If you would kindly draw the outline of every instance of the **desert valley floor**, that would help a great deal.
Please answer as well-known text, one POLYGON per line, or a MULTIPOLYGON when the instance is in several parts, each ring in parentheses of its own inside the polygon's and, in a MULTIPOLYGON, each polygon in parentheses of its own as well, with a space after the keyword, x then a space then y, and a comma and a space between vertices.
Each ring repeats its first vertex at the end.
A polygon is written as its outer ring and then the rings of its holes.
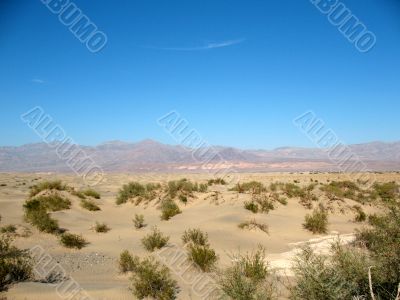
MULTIPOLYGON (((259 181, 267 187, 274 182, 295 183, 301 188, 315 182, 314 193, 318 199, 311 204, 315 207, 320 201, 329 206, 329 219, 328 232, 324 234, 313 234, 303 227, 305 215, 312 211, 303 206, 297 197, 287 198, 287 205, 276 203, 268 213, 254 213, 244 208, 244 202, 251 199, 250 193, 240 193, 230 190, 234 184, 226 185, 215 184, 209 185, 206 192, 196 192, 184 202, 175 200, 182 212, 167 220, 161 220, 158 200, 144 201, 137 205, 129 201, 120 205, 116 204, 117 192, 123 185, 133 181, 144 183, 160 183, 165 186, 169 181, 185 178, 190 181, 205 184, 212 176, 208 174, 107 174, 104 180, 93 188, 101 194, 101 199, 92 199, 102 209, 98 211, 90 211, 81 207, 79 197, 72 195, 63 195, 71 199, 72 205, 70 209, 52 212, 51 216, 58 221, 60 227, 74 233, 81 234, 89 242, 84 248, 77 250, 63 247, 55 235, 40 232, 24 220, 23 204, 29 198, 30 186, 46 180, 59 180, 77 190, 86 188, 83 179, 74 175, 38 173, 34 174, 4 173, 0 176, 0 203, 1 227, 10 224, 16 225, 17 229, 14 235, 14 244, 20 248, 27 249, 39 245, 58 263, 64 268, 68 276, 77 282, 82 289, 95 299, 135 299, 129 288, 129 275, 121 274, 118 269, 118 259, 121 252, 126 249, 132 253, 141 257, 158 254, 146 251, 141 242, 142 238, 152 230, 153 226, 157 226, 161 232, 170 237, 167 247, 174 245, 184 250, 181 237, 185 230, 191 228, 199 228, 208 234, 210 244, 219 257, 217 267, 222 269, 231 263, 233 253, 251 251, 262 245, 267 250, 267 258, 272 268, 290 277, 290 262, 297 247, 308 241, 323 250, 329 246, 329 241, 339 234, 344 241, 350 238, 357 228, 366 224, 354 222, 355 211, 350 208, 359 203, 348 198, 341 201, 329 201, 320 189, 321 185, 334 181, 351 180, 348 174, 330 173, 268 173, 240 174, 240 182, 259 181), (253 219, 268 225, 268 233, 258 229, 242 229, 237 226, 242 222, 253 219), (135 214, 143 214, 146 226, 136 230, 132 221, 135 214), (98 233, 93 230, 95 222, 105 222, 111 230, 106 233, 98 233)), ((58 299, 56 284, 34 281, 14 284, 8 290, 0 294, 8 299, 58 299)), ((178 282, 180 290, 177 299, 200 299, 193 287, 173 270, 171 270, 172 277, 178 282)), ((374 175, 377 182, 400 181, 400 173, 380 173, 374 175)), ((367 213, 376 212, 378 208, 368 205, 362 205, 362 209, 367 213)))

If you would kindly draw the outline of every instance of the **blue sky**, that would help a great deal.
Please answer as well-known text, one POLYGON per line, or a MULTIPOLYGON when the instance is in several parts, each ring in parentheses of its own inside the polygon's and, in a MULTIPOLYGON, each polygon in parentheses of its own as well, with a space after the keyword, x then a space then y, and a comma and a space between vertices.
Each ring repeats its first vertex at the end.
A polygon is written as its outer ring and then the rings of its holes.
POLYGON ((177 110, 210 144, 227 145, 243 148, 272 148, 282 146, 312 146, 311 142, 292 124, 292 119, 308 110, 314 111, 346 143, 357 143, 377 140, 390 141, 399 140, 400 82, 400 3, 396 0, 346 0, 342 1, 377 37, 376 47, 366 53, 359 53, 309 0, 189 1, 73 1, 108 37, 107 45, 99 53, 92 53, 39 0, 26 1, 13 0, 0 3, 0 128, 0 145, 18 145, 40 141, 39 137, 20 120, 20 115, 35 106, 40 106, 59 123, 76 142, 87 145, 94 145, 109 140, 135 141, 150 138, 167 143, 174 143, 173 139, 158 126, 156 120, 171 110, 177 110))

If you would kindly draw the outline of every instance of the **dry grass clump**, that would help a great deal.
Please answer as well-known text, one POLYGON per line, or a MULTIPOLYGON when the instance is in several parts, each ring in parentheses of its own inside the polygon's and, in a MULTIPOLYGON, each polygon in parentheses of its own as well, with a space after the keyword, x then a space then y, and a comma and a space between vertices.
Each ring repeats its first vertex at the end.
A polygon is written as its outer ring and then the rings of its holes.
POLYGON ((98 211, 102 210, 100 208, 93 200, 89 199, 82 199, 80 203, 81 207, 87 210, 92 211, 98 211))
POLYGON ((321 205, 318 208, 314 209, 311 215, 307 214, 305 217, 305 221, 303 225, 304 228, 310 231, 314 234, 320 233, 319 234, 328 232, 327 231, 328 221, 328 213, 325 208, 321 205))
POLYGON ((106 223, 102 223, 96 222, 96 223, 94 227, 95 232, 100 233, 106 233, 112 229, 108 227, 106 223))
POLYGON ((178 214, 182 213, 178 206, 173 200, 169 199, 164 199, 161 204, 161 213, 162 211, 161 218, 163 220, 168 220, 174 216, 178 214))
POLYGON ((154 258, 146 258, 141 260, 138 256, 131 255, 128 250, 124 250, 120 255, 118 263, 120 272, 123 273, 132 272, 131 281, 131 289, 135 297, 139 299, 148 299, 148 298, 160 300, 175 300, 179 289, 176 281, 172 279, 169 269, 155 260, 154 258))
POLYGON ((254 229, 258 229, 268 234, 269 234, 268 225, 264 223, 260 223, 255 220, 256 219, 250 219, 252 220, 245 221, 239 224, 238 227, 241 229, 246 229, 250 230, 254 229))
POLYGON ((7 234, 15 234, 17 229, 18 228, 14 225, 10 224, 2 227, 0 227, 0 233, 7 234))
POLYGON ((208 245, 208 234, 201 231, 201 230, 197 228, 195 229, 191 229, 185 230, 184 234, 182 236, 182 240, 184 244, 192 243, 196 245, 204 246, 208 245))
POLYGON ((30 197, 32 197, 44 190, 56 190, 61 191, 69 189, 67 185, 62 183, 61 180, 55 180, 53 181, 44 181, 30 187, 30 197))
POLYGON ((156 226, 154 226, 151 233, 147 234, 146 236, 141 239, 142 243, 146 250, 152 252, 156 249, 160 249, 166 245, 167 245, 168 241, 169 241, 169 237, 165 236, 159 230, 156 226))
POLYGON ((268 300, 277 299, 276 294, 277 294, 275 281, 272 279, 272 275, 265 260, 265 248, 259 247, 257 251, 243 255, 239 254, 234 256, 232 266, 221 272, 218 281, 219 286, 224 294, 231 299, 248 300, 268 300))
POLYGON ((0 291, 5 290, 9 284, 16 282, 24 281, 29 279, 33 277, 32 267, 33 263, 32 259, 27 251, 19 249, 11 245, 11 237, 4 235, 0 235, 0 291))
POLYGON ((151 200, 155 198, 157 194, 157 190, 161 189, 161 184, 156 184, 150 183, 146 184, 142 184, 138 182, 130 182, 127 184, 123 185, 121 189, 118 192, 116 203, 119 205, 125 203, 129 200, 136 200, 136 204, 139 204, 143 200, 151 200))
POLYGON ((136 229, 139 229, 144 227, 145 226, 144 221, 144 215, 140 214, 135 214, 134 219, 132 220, 136 229))
POLYGON ((64 246, 68 248, 73 248, 80 249, 87 245, 89 243, 81 236, 83 235, 79 235, 70 233, 62 233, 60 237, 60 243, 64 246))

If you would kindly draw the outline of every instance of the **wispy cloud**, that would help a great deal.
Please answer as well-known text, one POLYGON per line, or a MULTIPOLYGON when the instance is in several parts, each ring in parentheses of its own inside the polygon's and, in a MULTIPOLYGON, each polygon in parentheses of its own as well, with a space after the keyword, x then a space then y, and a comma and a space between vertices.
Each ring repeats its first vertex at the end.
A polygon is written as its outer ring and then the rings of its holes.
POLYGON ((180 51, 199 51, 208 50, 227 47, 239 44, 244 42, 246 40, 242 38, 242 39, 229 40, 218 42, 207 43, 207 44, 201 46, 191 47, 162 47, 148 46, 144 46, 145 48, 161 50, 180 51))
POLYGON ((44 80, 37 78, 33 78, 31 81, 31 82, 39 84, 43 84, 46 82, 44 80))

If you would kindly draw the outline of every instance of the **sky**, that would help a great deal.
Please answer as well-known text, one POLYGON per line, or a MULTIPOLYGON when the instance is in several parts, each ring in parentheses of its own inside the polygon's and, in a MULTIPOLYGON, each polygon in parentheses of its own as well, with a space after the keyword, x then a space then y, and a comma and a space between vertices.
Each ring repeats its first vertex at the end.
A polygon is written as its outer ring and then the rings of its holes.
POLYGON ((369 52, 362 53, 308 0, 226 0, 156 1, 152 0, 108 1, 72 1, 107 37, 107 43, 101 51, 93 53, 40 0, 3 0, 0 5, 0 146, 20 145, 42 141, 40 137, 20 119, 20 115, 39 105, 75 142, 85 145, 96 145, 109 140, 137 141, 148 138, 171 144, 179 143, 157 124, 157 119, 171 111, 177 111, 209 144, 258 149, 270 149, 283 146, 313 147, 313 143, 293 124, 292 120, 307 111, 312 111, 346 143, 352 144, 373 141, 400 141, 400 58, 400 2, 396 0, 345 0, 341 1, 376 37, 376 44, 369 52))

